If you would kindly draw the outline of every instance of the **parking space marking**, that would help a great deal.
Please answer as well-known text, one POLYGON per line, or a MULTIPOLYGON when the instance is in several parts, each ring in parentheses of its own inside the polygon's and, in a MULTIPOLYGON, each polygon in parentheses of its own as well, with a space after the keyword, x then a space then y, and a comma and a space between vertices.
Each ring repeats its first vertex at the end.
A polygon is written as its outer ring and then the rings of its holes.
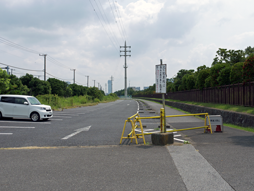
POLYGON ((64 119, 50 119, 50 121, 53 120, 58 120, 59 121, 64 119))
POLYGON ((73 117, 60 116, 54 116, 54 118, 71 118, 73 117))
POLYGON ((80 115, 74 114, 54 114, 54 116, 78 116, 80 115))
POLYGON ((37 124, 45 125, 43 124, 52 124, 49 122, 32 122, 18 121, 0 121, 1 124, 1 122, 4 123, 29 123, 34 125, 34 124, 38 125, 37 124))
POLYGON ((16 128, 19 129, 17 128, 23 129, 21 128, 28 129, 32 129, 36 127, 29 127, 15 126, 0 126, 0 128, 16 128))
POLYGON ((12 135, 14 133, 0 133, 0 135, 12 135))

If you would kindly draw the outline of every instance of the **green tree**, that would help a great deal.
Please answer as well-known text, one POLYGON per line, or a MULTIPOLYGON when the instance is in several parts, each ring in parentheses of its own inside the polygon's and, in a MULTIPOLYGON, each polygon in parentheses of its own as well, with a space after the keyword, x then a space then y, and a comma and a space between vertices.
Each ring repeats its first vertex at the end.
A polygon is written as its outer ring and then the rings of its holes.
POLYGON ((3 71, 0 67, 0 94, 2 94, 2 93, 7 91, 9 89, 10 85, 10 81, 9 76, 6 71, 3 71))
POLYGON ((46 81, 48 81, 51 87, 51 93, 54 94, 58 95, 59 96, 65 96, 65 94, 68 84, 65 82, 54 78, 50 78, 46 81))
POLYGON ((193 75, 188 75, 187 82, 186 81, 186 86, 187 90, 195 89, 195 85, 196 79, 195 74, 191 74, 193 75))
POLYGON ((21 77, 20 79, 23 85, 25 85, 30 89, 30 93, 29 94, 34 96, 47 94, 51 93, 51 87, 49 83, 45 81, 43 81, 37 78, 33 77, 33 75, 27 74, 26 75, 21 77))
POLYGON ((248 46, 245 50, 245 56, 247 56, 247 57, 254 53, 254 47, 248 46))
POLYGON ((210 74, 205 80, 205 82, 204 87, 207 88, 211 87, 211 79, 212 81, 210 74))
POLYGON ((219 85, 219 82, 217 81, 219 76, 220 71, 224 68, 228 66, 229 66, 229 64, 223 63, 219 63, 215 65, 210 68, 211 82, 211 86, 214 87, 219 85))
POLYGON ((219 75, 217 79, 218 84, 221 85, 229 85, 230 83, 230 77, 231 67, 230 65, 225 67, 221 70, 220 69, 219 75))
POLYGON ((182 82, 182 80, 184 76, 184 75, 189 74, 193 74, 194 72, 194 70, 188 70, 182 69, 180 70, 179 70, 175 78, 174 79, 174 89, 180 91, 184 90, 185 87, 183 86, 185 86, 182 82))
POLYGON ((250 54, 244 63, 243 70, 243 81, 246 82, 254 81, 254 54, 250 54))
POLYGON ((203 89, 205 86, 205 82, 206 78, 208 78, 210 74, 210 69, 208 68, 204 69, 203 69, 198 72, 197 71, 197 76, 196 85, 195 83, 196 88, 201 89, 203 89))
POLYGON ((244 63, 242 62, 237 62, 239 63, 234 64, 231 69, 230 76, 230 80, 231 84, 240 83, 244 82, 243 81, 243 67, 244 63))
POLYGON ((18 77, 14 75, 10 75, 9 77, 10 81, 10 85, 9 89, 4 93, 11 94, 27 95, 28 95, 30 91, 28 87, 27 86, 22 84, 22 82, 18 77))
POLYGON ((217 65, 215 64, 219 64, 226 63, 232 65, 238 62, 241 62, 245 60, 245 52, 242 50, 226 50, 228 49, 219 48, 219 49, 216 53, 216 55, 213 61, 212 66, 217 65))

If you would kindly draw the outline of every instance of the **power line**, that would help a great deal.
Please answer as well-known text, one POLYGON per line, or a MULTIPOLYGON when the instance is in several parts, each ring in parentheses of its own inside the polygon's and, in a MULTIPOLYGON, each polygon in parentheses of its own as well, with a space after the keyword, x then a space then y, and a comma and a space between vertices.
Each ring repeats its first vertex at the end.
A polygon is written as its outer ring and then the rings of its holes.
MULTIPOLYGON (((115 35, 113 34, 113 32, 111 31, 112 30, 110 22, 108 20, 105 12, 102 6, 100 0, 98 0, 102 10, 105 16, 106 20, 109 26, 110 31, 113 37, 115 37, 115 39, 117 43, 117 45, 120 45, 115 35)), ((96 3, 96 5, 98 4, 96 3)), ((99 7, 97 6, 99 8, 99 7)), ((105 19, 104 20, 105 21, 105 19)), ((96 2, 96 1, 95 1, 96 2)), ((103 15, 102 15, 103 16, 103 15)), ((104 17, 103 18, 104 18, 104 17)), ((106 22, 105 23, 106 23, 106 22)))
POLYGON ((20 69, 21 70, 34 71, 38 71, 43 72, 45 70, 36 70, 26 69, 14 66, 8 64, 0 63, 1 64, 6 66, 10 66, 14 68, 20 69))
MULTIPOLYGON (((123 34, 121 34, 122 32, 119 27, 119 25, 117 21, 116 17, 114 13, 114 11, 109 0, 108 0, 112 13, 117 26, 120 34, 122 37, 123 38, 123 34)), ((124 40, 125 39, 123 39, 123 40, 124 40)))
POLYGON ((123 27, 124 29, 122 22, 121 23, 120 11, 119 11, 117 6, 116 6, 114 2, 113 2, 115 9, 119 19, 120 26, 122 30, 122 32, 124 37, 124 30, 123 27))
POLYGON ((70 80, 72 79, 65 79, 57 77, 47 72, 46 72, 48 75, 54 77, 54 78, 66 81, 70 80))
POLYGON ((32 53, 36 54, 40 54, 40 53, 36 51, 25 47, 13 42, 6 39, 2 37, 0 37, 0 42, 2 42, 4 44, 12 47, 15 48, 26 51, 32 53))
POLYGON ((58 61, 52 57, 48 55, 48 60, 52 63, 58 65, 67 69, 72 69, 67 66, 58 61))
POLYGON ((101 20, 96 11, 92 3, 91 4, 91 0, 89 0, 89 1, 97 16, 100 22, 104 29, 107 34, 108 37, 116 49, 118 51, 117 47, 110 37, 110 36, 104 26, 102 22, 101 21, 101 20))

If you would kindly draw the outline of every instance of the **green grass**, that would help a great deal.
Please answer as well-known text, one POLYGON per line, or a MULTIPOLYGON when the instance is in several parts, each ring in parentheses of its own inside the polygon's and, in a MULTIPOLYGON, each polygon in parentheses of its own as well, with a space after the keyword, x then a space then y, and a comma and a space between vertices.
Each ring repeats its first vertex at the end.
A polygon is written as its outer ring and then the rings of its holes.
POLYGON ((61 110, 65 109, 81 107, 97 105, 99 103, 104 103, 114 101, 118 99, 117 97, 107 96, 103 96, 105 97, 101 100, 97 99, 99 98, 92 99, 91 96, 87 96, 87 95, 82 96, 64 97, 60 97, 56 95, 40 95, 36 98, 43 104, 50 105, 53 110, 61 110))
MULTIPOLYGON (((220 104, 208 103, 196 102, 184 101, 168 99, 164 99, 167 101, 183 103, 195 105, 200 106, 212 108, 224 110, 230 111, 243 113, 248 114, 253 114, 254 116, 254 107, 248 107, 240 106, 225 104, 220 104)), ((156 98, 152 98, 155 99, 161 100, 162 99, 156 98)))
MULTIPOLYGON (((250 127, 243 127, 232 124, 227 123, 223 123, 223 125, 229 127, 237 129, 246 131, 250 132, 254 132, 254 128, 250 127)), ((192 114, 189 112, 187 112, 178 108, 166 105, 166 106, 179 111, 187 114, 192 114)), ((204 118, 197 116, 194 117, 204 120, 204 118)), ((178 102, 175 100, 173 100, 174 102, 178 102)), ((159 102, 153 101, 151 101, 157 103, 159 102)), ((186 102, 181 102, 183 103, 188 103, 186 102)), ((173 101, 172 100, 168 100, 171 101, 173 101)), ((206 104, 208 103, 203 103, 206 104)), ((215 104, 218 105, 220 104, 215 104)), ((215 108, 217 107, 212 107, 215 108)), ((159 98, 158 100, 160 100, 159 98)), ((195 105, 194 103, 193 105, 195 105)), ((206 105, 205 107, 207 107, 206 105)), ((182 101, 179 101, 180 102, 182 101)), ((189 103, 190 105, 190 102, 189 103)))

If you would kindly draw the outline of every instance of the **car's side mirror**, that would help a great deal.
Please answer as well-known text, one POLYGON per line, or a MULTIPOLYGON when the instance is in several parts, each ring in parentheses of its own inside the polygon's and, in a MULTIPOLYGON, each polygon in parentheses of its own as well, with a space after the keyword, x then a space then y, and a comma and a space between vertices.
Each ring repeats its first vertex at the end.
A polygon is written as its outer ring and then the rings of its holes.
POLYGON ((24 102, 24 105, 29 105, 28 102, 24 102))

